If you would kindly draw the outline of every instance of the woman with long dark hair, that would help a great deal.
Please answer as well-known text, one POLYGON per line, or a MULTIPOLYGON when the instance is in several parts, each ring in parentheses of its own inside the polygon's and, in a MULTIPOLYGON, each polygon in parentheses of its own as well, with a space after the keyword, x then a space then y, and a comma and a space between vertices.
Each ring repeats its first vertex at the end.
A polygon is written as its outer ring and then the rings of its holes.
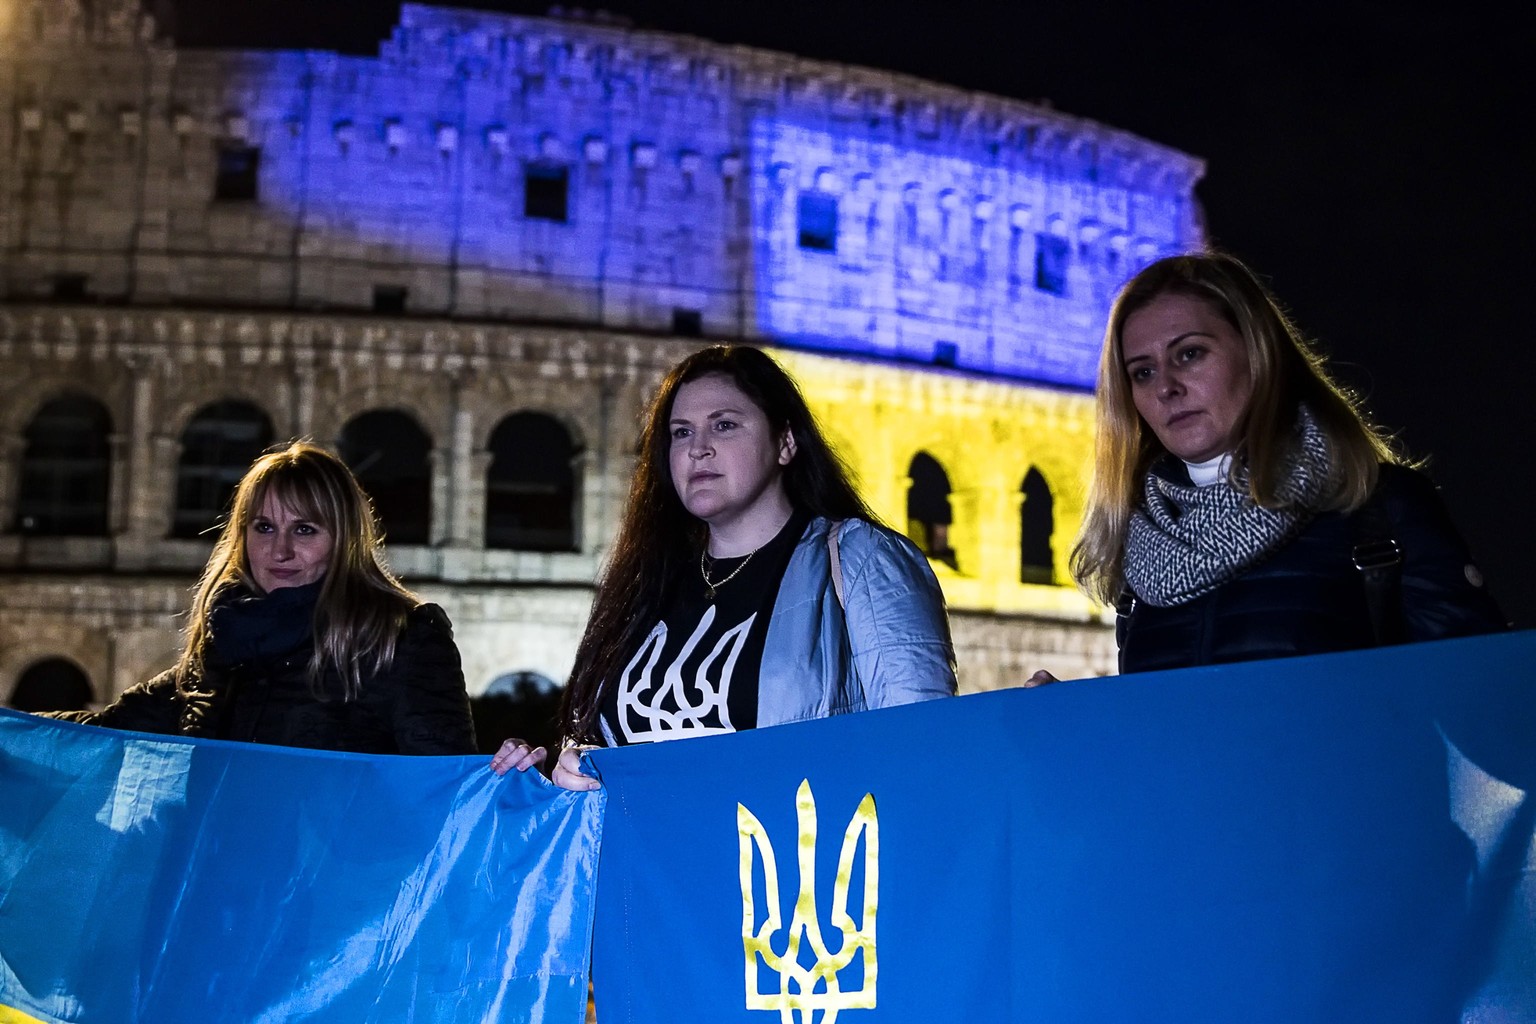
MULTIPOLYGON (((925 557, 905 538, 879 524, 857 493, 790 376, 763 351, 745 346, 714 346, 687 357, 668 374, 650 407, 642 437, 640 458, 612 556, 603 570, 562 709, 568 745, 552 774, 566 788, 592 789, 597 783, 577 770, 581 745, 635 743, 736 731, 946 696, 955 693, 954 658, 941 591, 925 557)), ((496 770, 525 769, 542 759, 544 751, 508 739, 492 762, 496 770)))
POLYGON ((129 690, 101 711, 56 713, 52 717, 123 729, 365 753, 470 754, 476 750, 468 699, 451 625, 440 607, 423 603, 394 577, 383 560, 381 539, 369 500, 338 455, 301 440, 258 457, 242 479, 193 599, 180 657, 175 667, 129 690))

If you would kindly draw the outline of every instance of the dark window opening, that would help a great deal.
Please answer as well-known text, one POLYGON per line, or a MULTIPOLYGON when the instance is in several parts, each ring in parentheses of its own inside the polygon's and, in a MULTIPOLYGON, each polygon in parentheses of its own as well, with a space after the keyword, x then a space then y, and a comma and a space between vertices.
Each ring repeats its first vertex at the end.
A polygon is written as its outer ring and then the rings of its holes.
POLYGON ((684 337, 698 337, 703 335, 701 311, 679 308, 674 308, 672 316, 672 333, 677 336, 684 337))
POLYGON ((260 159, 260 148, 223 144, 218 149, 214 199, 220 201, 249 201, 258 199, 258 175, 260 159))
POLYGON ((110 448, 111 420, 105 408, 92 398, 72 396, 49 401, 36 413, 24 431, 16 525, 18 533, 37 536, 105 536, 108 532, 111 456, 110 448))
POLYGON ((910 481, 907 504, 907 535, 927 556, 958 570, 957 557, 949 542, 948 533, 953 521, 952 507, 949 498, 951 488, 947 475, 941 465, 925 452, 919 452, 912 460, 908 473, 910 481))
POLYGON ((431 524, 431 440, 411 416, 397 411, 371 411, 353 418, 341 430, 337 444, 339 452, 371 499, 376 517, 388 542, 392 544, 429 544, 431 524))
POLYGON ((798 202, 798 244, 800 248, 820 252, 835 252, 837 237, 837 199, 833 195, 817 192, 801 193, 798 202))
POLYGON ((1067 290, 1067 273, 1070 256, 1070 246, 1067 239, 1049 234, 1036 234, 1036 247, 1035 287, 1039 290, 1053 295, 1064 296, 1067 290))
POLYGON ((935 344, 933 359, 935 365, 950 367, 956 367, 958 359, 958 346, 956 342, 940 341, 935 344))
POLYGON ((9 702, 12 708, 26 712, 71 711, 86 710, 93 698, 92 688, 86 674, 72 662, 61 658, 50 658, 35 663, 25 670, 17 681, 9 702))
POLYGON ((489 445, 492 460, 488 471, 485 540, 487 548, 541 551, 578 551, 575 527, 576 476, 574 466, 577 451, 566 429, 552 417, 536 413, 516 413, 503 420, 492 433, 489 445))
POLYGON ((88 275, 77 273, 63 273, 52 276, 51 295, 54 300, 64 302, 73 302, 84 301, 90 298, 88 275))
POLYGON ((1048 483, 1037 469, 1031 468, 1026 475, 1021 488, 1023 499, 1021 510, 1021 583, 1055 585, 1054 555, 1051 542, 1054 526, 1053 498, 1048 483))
POLYGON ((405 314, 408 294, 408 288, 403 286, 385 285, 374 285, 372 307, 375 313, 390 315, 405 314))
POLYGON ((536 163, 525 165, 525 218, 550 220, 559 223, 566 223, 568 219, 568 170, 565 166, 536 163))
POLYGON ((218 526, 221 516, 228 508, 236 486, 253 461, 273 442, 273 428, 262 411, 246 403, 226 400, 214 403, 199 411, 188 424, 181 437, 182 452, 178 466, 171 536, 178 538, 196 538, 218 526))

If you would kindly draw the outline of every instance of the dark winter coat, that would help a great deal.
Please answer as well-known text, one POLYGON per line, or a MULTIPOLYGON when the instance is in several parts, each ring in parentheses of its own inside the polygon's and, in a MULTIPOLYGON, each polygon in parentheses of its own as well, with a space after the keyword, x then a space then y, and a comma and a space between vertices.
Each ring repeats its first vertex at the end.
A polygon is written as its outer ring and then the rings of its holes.
MULTIPOLYGON (((1327 512, 1314 518, 1297 537, 1237 577, 1195 600, 1173 607, 1152 607, 1129 593, 1121 600, 1117 628, 1122 673, 1342 651, 1376 645, 1362 576, 1351 556, 1360 539, 1349 515, 1327 512)), ((1401 553, 1401 613, 1407 641, 1421 641, 1479 634, 1507 628, 1504 618, 1482 585, 1482 579, 1434 487, 1421 472, 1383 464, 1376 494, 1401 553)))
POLYGON ((386 671, 364 678, 360 695, 343 701, 340 677, 328 670, 322 681, 323 698, 315 695, 309 680, 310 643, 280 656, 225 665, 210 656, 196 685, 178 688, 174 671, 167 671, 127 691, 102 711, 55 713, 52 717, 121 729, 361 753, 438 754, 474 754, 477 748, 458 651, 447 614, 437 605, 424 604, 411 611, 397 643, 394 661, 386 671))

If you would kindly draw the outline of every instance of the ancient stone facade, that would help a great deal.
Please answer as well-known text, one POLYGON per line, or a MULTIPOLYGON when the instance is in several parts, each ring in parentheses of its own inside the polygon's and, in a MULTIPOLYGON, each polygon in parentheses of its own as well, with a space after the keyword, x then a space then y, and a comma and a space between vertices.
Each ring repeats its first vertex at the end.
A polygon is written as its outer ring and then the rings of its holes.
POLYGON ((60 657, 79 667, 100 701, 170 661, 188 588, 209 547, 198 531, 241 443, 306 435, 347 448, 382 419, 419 442, 419 498, 391 527, 391 563, 454 618, 472 692, 516 671, 564 679, 631 472, 640 411, 666 367, 710 336, 769 344, 797 376, 880 514, 928 546, 951 603, 965 689, 996 688, 1043 666, 1068 676, 1112 671, 1112 646, 1099 611, 1066 585, 1065 556, 1080 518, 1091 437, 1091 379, 1109 295, 1146 259, 1200 243, 1194 158, 1045 108, 877 72, 614 26, 410 6, 376 59, 310 52, 182 51, 163 39, 132 0, 17 0, 0 21, 0 674, 0 701, 32 665, 60 657), (62 451, 58 424, 99 439, 100 452, 62 451), (943 514, 920 510, 913 492, 929 485, 943 514), (531 525, 518 519, 519 503, 542 510, 531 525), (552 449, 556 469, 528 467, 552 449))

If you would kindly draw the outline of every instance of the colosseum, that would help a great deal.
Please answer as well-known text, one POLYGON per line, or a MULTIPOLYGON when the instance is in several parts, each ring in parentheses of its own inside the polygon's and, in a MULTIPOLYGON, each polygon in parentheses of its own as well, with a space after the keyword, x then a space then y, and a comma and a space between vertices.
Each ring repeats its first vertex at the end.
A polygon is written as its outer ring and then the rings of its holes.
POLYGON ((1066 677, 1114 671, 1107 615, 1071 587, 1064 563, 1081 516, 1092 437, 1092 380, 1109 298, 1127 275, 1156 256, 1201 244, 1197 158, 1049 107, 886 73, 576 17, 536 18, 409 4, 378 53, 178 49, 136 0, 13 0, 0 10, 0 701, 23 707, 99 704, 172 661, 188 594, 235 480, 264 446, 301 435, 337 445, 370 490, 387 531, 392 566, 453 618, 472 695, 564 681, 632 471, 641 408, 669 365, 710 338, 768 346, 795 373, 877 512, 928 552, 951 607, 963 691, 1004 687, 1042 666, 1066 677))

